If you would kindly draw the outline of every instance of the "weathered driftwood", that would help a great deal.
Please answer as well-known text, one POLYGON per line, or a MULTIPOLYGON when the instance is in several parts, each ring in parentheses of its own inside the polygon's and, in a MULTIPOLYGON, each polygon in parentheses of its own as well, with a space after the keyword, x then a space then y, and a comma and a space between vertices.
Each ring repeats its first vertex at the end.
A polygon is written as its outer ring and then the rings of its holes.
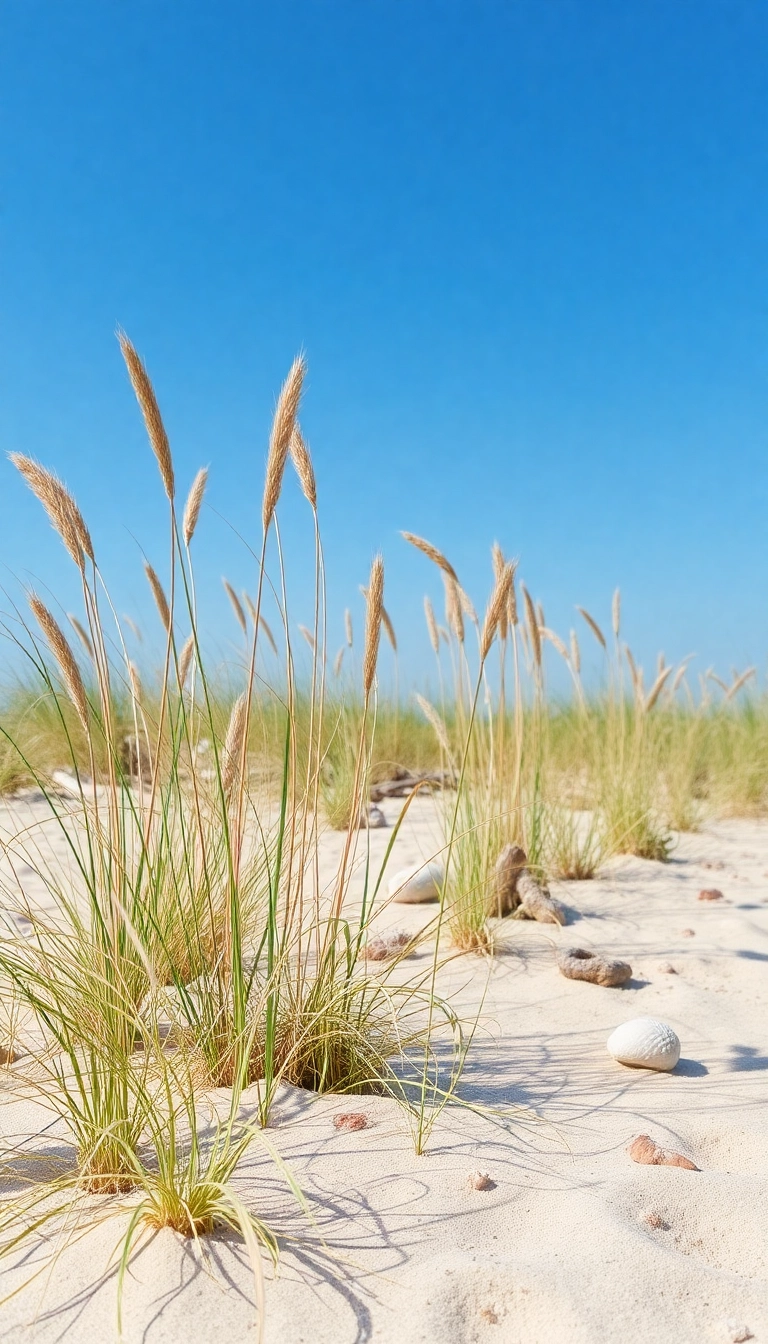
POLYGON ((395 778, 378 782, 370 786, 370 798, 372 802, 379 802, 387 798, 407 797, 418 786, 440 789, 455 787, 455 778, 451 772, 445 771, 439 771, 430 773, 404 773, 395 778))
POLYGON ((493 887, 489 913, 503 916, 511 914, 516 918, 525 918, 547 923, 566 924, 566 908, 550 894, 548 888, 534 877, 527 867, 527 856, 520 846, 506 844, 502 850, 495 865, 493 887))
POLYGON ((558 966, 562 974, 568 978, 581 980, 607 987, 616 987, 626 982, 632 974, 632 967, 627 963, 619 960, 607 958, 598 953, 580 948, 569 948, 561 950, 557 958, 558 966))

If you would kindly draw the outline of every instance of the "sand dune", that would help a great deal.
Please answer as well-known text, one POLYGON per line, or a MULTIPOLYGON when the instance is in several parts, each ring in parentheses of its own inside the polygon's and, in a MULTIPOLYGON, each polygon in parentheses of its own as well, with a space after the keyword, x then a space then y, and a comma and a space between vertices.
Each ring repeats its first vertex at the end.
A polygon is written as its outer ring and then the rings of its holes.
MULTIPOLYGON (((608 1344, 638 1340, 670 1344, 718 1344, 750 1338, 768 1342, 768 824, 741 821, 716 824, 680 840, 670 864, 614 860, 594 882, 560 884, 557 893, 573 913, 566 929, 507 921, 496 962, 464 956, 443 973, 468 1016, 485 996, 482 1023, 462 1081, 462 1097, 499 1115, 495 1119, 455 1105, 442 1114, 426 1156, 415 1157, 403 1112, 385 1098, 319 1098, 283 1087, 268 1134, 307 1193, 313 1220, 302 1217, 268 1155, 254 1147, 237 1178, 239 1189, 282 1236, 281 1270, 266 1286, 266 1340, 273 1344, 462 1344, 484 1340, 515 1344, 608 1344), (627 1069, 610 1059, 604 1042, 618 1024, 638 1014, 662 1017, 683 1042, 681 1063, 669 1074, 627 1069), (573 943, 631 961, 633 976, 624 988, 610 989, 564 979, 555 965, 555 948, 573 943), (634 1164, 625 1150, 639 1132, 692 1158, 701 1171, 634 1164), (368 1126, 352 1133, 334 1128, 333 1117, 343 1110, 364 1112, 368 1126), (493 1188, 475 1190, 468 1179, 477 1170, 489 1173, 493 1188), (698 890, 716 884, 725 899, 701 903, 698 890)), ((209 1239, 204 1263, 194 1246, 164 1231, 137 1255, 126 1283, 124 1304, 126 1344, 243 1341, 257 1337, 251 1273, 241 1244, 227 1234, 209 1239)), ((8 1341, 102 1341, 116 1338, 116 1286, 110 1259, 127 1219, 111 1218, 63 1251, 52 1268, 0 1308, 1 1337, 8 1341)), ((440 840, 434 804, 421 798, 413 805, 391 860, 393 869, 433 854, 440 840)), ((1 1113, 4 1136, 38 1133, 49 1120, 39 1107, 6 1096, 1 1113)), ((58 1247, 55 1240, 32 1247, 2 1269, 3 1292, 10 1292, 58 1247)), ((381 927, 418 928, 432 913, 429 907, 389 907, 381 913, 381 927)), ((322 844, 329 872, 340 852, 341 837, 330 834, 322 844)), ((388 832, 369 836, 376 854, 384 853, 388 832)), ((19 822, 19 808, 2 819, 4 833, 19 822)), ((55 1153, 56 1126, 40 1142, 55 1153)), ((390 820, 400 804, 387 803, 390 820)))

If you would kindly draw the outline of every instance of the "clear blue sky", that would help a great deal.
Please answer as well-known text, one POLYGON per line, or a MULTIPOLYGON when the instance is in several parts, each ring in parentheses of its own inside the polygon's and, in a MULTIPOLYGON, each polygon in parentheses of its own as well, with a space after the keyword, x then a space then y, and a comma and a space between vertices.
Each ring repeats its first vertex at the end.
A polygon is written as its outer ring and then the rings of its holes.
MULTIPOLYGON (((310 368, 303 418, 319 476, 333 646, 341 642, 343 606, 355 606, 375 548, 385 551, 388 602, 414 675, 429 662, 420 604, 425 589, 440 593, 429 565, 399 540, 400 527, 425 534, 448 553, 478 605, 485 599, 493 538, 515 555, 550 624, 567 632, 578 601, 606 620, 613 586, 623 586, 628 638, 648 666, 659 647, 672 659, 697 650, 703 665, 764 664, 768 640, 767 274, 768 7, 750 0, 326 0, 256 3, 252 0, 4 0, 0 14, 0 448, 33 454, 62 473, 82 504, 119 606, 153 622, 140 565, 140 547, 163 569, 163 496, 112 333, 122 323, 147 361, 165 414, 182 489, 202 462, 212 465, 210 504, 199 533, 204 600, 219 648, 235 633, 219 590, 220 575, 253 587, 253 566, 220 516, 256 540, 266 443, 274 396, 296 350, 305 348, 310 368)), ((71 606, 76 590, 60 547, 10 465, 2 466, 0 553, 7 587, 32 575, 71 606)), ((291 482, 283 507, 297 621, 310 615, 311 545, 306 507, 291 482)))

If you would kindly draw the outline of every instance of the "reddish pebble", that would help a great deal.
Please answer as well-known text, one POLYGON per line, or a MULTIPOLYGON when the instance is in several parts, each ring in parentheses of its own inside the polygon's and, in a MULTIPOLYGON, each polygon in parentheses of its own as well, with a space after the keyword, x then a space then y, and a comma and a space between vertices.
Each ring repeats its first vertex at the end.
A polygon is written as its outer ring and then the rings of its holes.
POLYGON ((695 930, 688 928, 681 931, 681 936, 686 937, 691 937, 695 936, 695 930))
POLYGON ((651 1212, 645 1216, 644 1222, 651 1228, 655 1230, 669 1230, 670 1225, 662 1216, 655 1212, 651 1212))
POLYGON ((354 1131, 363 1129, 368 1126, 368 1119, 366 1115, 362 1113, 351 1112, 353 1113, 341 1113, 334 1116, 333 1121, 334 1127, 339 1130, 354 1131))
POLYGON ((698 899, 701 901, 715 901, 723 899, 723 893, 718 889, 703 889, 699 892, 698 899))
POLYGON ((482 1191, 494 1189, 496 1183, 492 1180, 487 1172, 478 1171, 471 1174, 469 1178, 469 1184, 471 1188, 482 1191))

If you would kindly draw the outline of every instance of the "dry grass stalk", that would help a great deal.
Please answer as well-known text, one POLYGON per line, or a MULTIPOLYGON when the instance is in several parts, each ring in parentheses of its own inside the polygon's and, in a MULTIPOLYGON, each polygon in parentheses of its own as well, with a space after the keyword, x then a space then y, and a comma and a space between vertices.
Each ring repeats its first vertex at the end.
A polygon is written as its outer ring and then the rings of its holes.
POLYGON ((186 502, 183 519, 183 532, 185 543, 188 547, 196 529, 199 518, 208 477, 208 468, 201 468, 195 477, 186 502))
POLYGON ((423 553, 430 559, 458 586, 458 578, 454 569, 445 556, 426 540, 403 530, 401 534, 407 542, 423 553))
POLYGON ((337 678, 341 672, 345 651, 345 647, 343 644, 337 652, 334 660, 333 669, 334 674, 337 678))
POLYGON ((262 507, 262 518, 264 533, 268 530, 280 495, 287 456, 291 446, 306 368, 303 356, 298 356, 293 363, 279 395, 271 431, 262 507))
POLYGON ((316 480, 308 447, 302 435, 299 425, 295 424, 291 439, 290 452, 303 493, 314 510, 317 506, 317 495, 316 480))
POLYGON ((347 644, 350 649, 353 645, 353 628, 351 612, 347 607, 344 613, 345 632, 347 644))
POLYGON ((485 614, 480 642, 480 660, 485 660, 491 647, 502 618, 507 606, 509 586, 511 582, 513 573, 513 566, 508 563, 504 563, 498 576, 485 614))
POLYGON ((259 615, 259 627, 263 632, 269 643, 276 657, 278 654, 278 648, 271 629, 263 615, 259 615))
POLYGON ((179 686, 182 691, 185 686, 189 673, 195 648, 195 637, 193 632, 187 639, 183 647, 179 658, 178 671, 179 686))
POLYGON ((77 617, 72 613, 68 613, 68 618, 72 626, 86 651, 93 660, 94 652, 92 641, 88 633, 77 617))
POLYGON ((607 648, 605 637, 600 627, 587 610, 580 606, 576 606, 577 610, 592 631, 596 639, 604 650, 607 648))
POLYGON ((687 668, 692 656, 688 656, 679 666, 674 678, 671 689, 671 694, 674 696, 679 688, 682 681, 685 675, 687 668))
POLYGON ((247 724, 247 696, 243 693, 235 701, 230 715, 222 757, 221 775, 224 792, 229 796, 239 779, 242 753, 247 724))
POLYGON ((581 665, 580 649, 576 633, 576 631, 572 629, 570 633, 571 663, 577 676, 580 675, 581 665))
POLYGON ((756 667, 749 667, 740 676, 736 677, 732 684, 726 693, 726 700, 730 701, 738 692, 756 673, 756 667))
POLYGON ((87 699, 83 682, 74 654, 61 629, 52 614, 45 606, 35 593, 29 595, 29 605, 44 634, 59 667, 70 698, 86 733, 89 731, 87 699))
POLYGON ((94 562, 94 552, 89 532, 75 499, 61 481, 51 472, 32 459, 17 453, 10 453, 9 458, 43 506, 53 527, 57 531, 70 555, 80 570, 84 570, 84 556, 94 562))
POLYGON ((626 659, 628 664, 636 698, 640 701, 644 698, 642 673, 635 661, 629 646, 625 644, 624 649, 626 659))
POLYGON ((477 626, 479 625, 477 614, 471 600, 466 592, 459 583, 458 588, 458 596, 460 601, 463 614, 477 626))
POLYGON ((517 598, 515 584, 515 576, 517 569, 517 561, 513 562, 513 574, 508 597, 508 618, 510 626, 515 627, 518 625, 518 617, 517 598))
POLYGON ((386 608, 382 605, 381 616, 381 621, 390 644, 394 652, 397 653, 397 642, 394 627, 386 608))
POLYGON ((526 616, 526 622, 533 658, 537 668, 541 668, 542 655, 540 631, 536 612, 533 601, 526 587, 521 584, 521 589, 523 597, 526 616))
POLYGON ((173 502, 175 491, 174 472, 170 446, 152 384, 145 367, 134 347, 123 332, 118 332, 118 339, 133 388, 143 416, 151 446, 157 460, 162 481, 169 501, 173 502))
POLYGON ((315 640, 310 630, 305 626, 299 623, 298 628, 300 632, 314 654, 315 648, 315 640))
POLYGON ((126 624, 133 634, 139 643, 143 643, 143 636, 139 627, 133 619, 125 614, 124 619, 126 624))
POLYGON ((460 644, 464 644, 465 632, 462 607, 460 597, 460 589, 457 581, 446 574, 444 578, 445 592, 445 607, 446 623, 460 644))
POLYGON ((535 611, 537 623, 540 628, 546 627, 546 621, 544 609, 542 604, 540 601, 536 603, 535 611))
POLYGON ((168 602, 158 576, 151 565, 145 561, 144 568, 160 617, 166 632, 170 633, 171 623, 171 616, 168 602))
POLYGON ((567 664, 569 661, 569 653, 567 648, 562 640, 555 631, 543 625, 540 629, 540 636, 552 643, 557 651, 567 664))
MULTIPOLYGON (((506 562, 502 551, 498 543, 494 542, 492 548, 492 560, 495 579, 498 583, 506 562)), ((509 619, 508 611, 509 601, 509 597, 507 597, 507 601, 499 620, 499 634, 502 641, 507 638, 509 619)))
POLYGON ((672 671, 671 665, 664 668, 659 674, 649 692, 644 704, 645 712, 650 712, 656 703, 662 690, 668 679, 672 671))
POLYGON ((247 625, 245 613, 238 597, 233 588, 226 578, 222 577, 222 583, 233 609, 236 618, 242 630, 243 634, 247 634, 247 625))
POLYGON ((451 753, 449 741, 445 723, 433 705, 419 694, 415 692, 414 697, 425 717, 434 730, 441 748, 449 758, 451 753))
POLYGON ((138 668, 134 662, 129 660, 128 665, 129 682, 133 699, 137 705, 141 704, 143 697, 143 689, 138 668))
POLYGON ((384 578, 383 559, 378 554, 374 559, 371 569, 366 600, 366 620, 363 665, 363 686, 365 697, 369 696, 374 680, 378 656, 383 605, 384 578))
POLYGON ((424 608, 426 621, 430 640, 434 653, 439 656, 439 645, 440 637, 433 606, 429 596, 425 596, 424 601, 424 608))
POLYGON ((617 587, 614 593, 612 601, 612 625, 614 636, 618 639, 620 629, 621 599, 620 589, 617 587))
POLYGON ((242 596, 254 626, 258 625, 263 632, 276 656, 278 653, 277 646, 271 629, 263 615, 258 614, 255 604, 247 592, 243 591, 242 596))

